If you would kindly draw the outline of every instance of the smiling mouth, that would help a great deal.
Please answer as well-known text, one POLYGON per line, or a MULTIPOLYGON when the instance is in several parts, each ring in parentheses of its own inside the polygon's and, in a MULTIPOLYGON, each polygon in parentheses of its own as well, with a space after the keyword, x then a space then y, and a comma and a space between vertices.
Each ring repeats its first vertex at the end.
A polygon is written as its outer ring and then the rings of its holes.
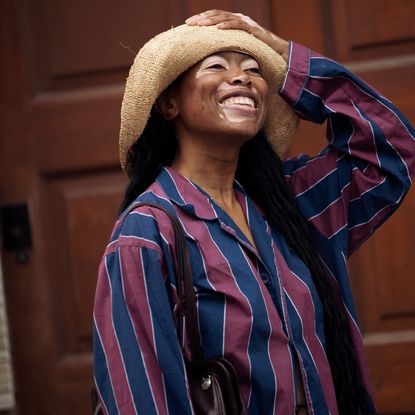
POLYGON ((254 100, 248 97, 242 96, 234 96, 225 99, 219 103, 220 106, 225 107, 237 107, 246 108, 257 109, 256 104, 254 100))

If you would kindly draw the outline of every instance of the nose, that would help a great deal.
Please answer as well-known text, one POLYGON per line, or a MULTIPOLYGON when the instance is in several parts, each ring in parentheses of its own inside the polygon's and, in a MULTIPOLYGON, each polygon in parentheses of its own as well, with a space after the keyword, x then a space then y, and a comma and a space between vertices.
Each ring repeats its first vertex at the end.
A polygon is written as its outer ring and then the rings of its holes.
POLYGON ((252 81, 249 75, 245 71, 240 68, 235 68, 230 75, 229 83, 232 85, 242 85, 247 86, 251 85, 252 81))

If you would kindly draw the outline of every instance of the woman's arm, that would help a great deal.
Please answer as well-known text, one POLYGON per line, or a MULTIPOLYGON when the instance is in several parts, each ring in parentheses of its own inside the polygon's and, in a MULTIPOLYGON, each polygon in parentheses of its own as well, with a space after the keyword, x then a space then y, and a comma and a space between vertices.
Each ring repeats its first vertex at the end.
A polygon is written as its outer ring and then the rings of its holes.
POLYGON ((386 99, 341 65, 295 43, 290 44, 260 26, 247 16, 218 10, 210 10, 187 20, 188 24, 205 25, 214 25, 224 29, 239 29, 247 31, 269 45, 288 61, 288 72, 279 94, 293 107, 299 117, 318 123, 328 122, 328 146, 316 157, 303 156, 284 162, 286 178, 295 196, 298 207, 309 222, 348 256, 365 240, 396 210, 409 188, 415 169, 415 131, 403 115, 386 99))
POLYGON ((183 359, 173 320, 172 309, 166 287, 165 268, 162 250, 154 238, 154 219, 147 215, 140 217, 138 212, 128 216, 120 234, 109 245, 100 266, 94 309, 94 375, 98 391, 106 413, 111 415, 116 414, 192 414, 189 400, 183 359))
POLYGON ((293 42, 291 46, 288 72, 280 93, 301 117, 320 124, 327 120, 327 137, 330 144, 316 157, 303 156, 285 162, 285 173, 302 214, 323 234, 348 256, 355 250, 395 211, 408 191, 415 171, 415 131, 403 115, 386 99, 341 65, 293 42))

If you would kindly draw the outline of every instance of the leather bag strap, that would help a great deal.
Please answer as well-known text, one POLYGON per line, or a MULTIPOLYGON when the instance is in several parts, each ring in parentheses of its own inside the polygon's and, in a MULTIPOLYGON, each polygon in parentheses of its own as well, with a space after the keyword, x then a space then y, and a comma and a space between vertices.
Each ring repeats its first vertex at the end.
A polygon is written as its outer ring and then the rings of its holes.
POLYGON ((172 224, 175 240, 175 248, 176 282, 179 301, 179 315, 178 324, 179 333, 183 333, 183 321, 190 344, 191 356, 191 361, 200 360, 202 359, 199 337, 198 322, 196 305, 189 254, 186 243, 184 230, 177 217, 166 208, 159 204, 151 202, 140 202, 132 204, 129 209, 123 213, 122 220, 126 217, 127 214, 136 208, 142 206, 148 206, 158 209, 166 214, 172 224))

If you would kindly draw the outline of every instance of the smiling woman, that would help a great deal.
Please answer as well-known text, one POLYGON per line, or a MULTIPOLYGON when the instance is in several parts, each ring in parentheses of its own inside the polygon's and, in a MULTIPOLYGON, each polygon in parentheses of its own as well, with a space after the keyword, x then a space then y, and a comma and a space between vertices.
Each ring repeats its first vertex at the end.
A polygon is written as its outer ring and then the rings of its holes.
MULTIPOLYGON (((234 367, 240 392, 249 414, 375 414, 374 406, 345 261, 397 208, 408 191, 415 168, 415 131, 393 105, 342 66, 302 46, 281 39, 241 14, 212 10, 188 19, 186 24, 158 35, 141 49, 131 69, 123 99, 120 139, 120 163, 130 179, 120 215, 100 267, 94 311, 94 341, 95 381, 104 413, 112 414, 191 414, 194 410, 186 365, 192 358, 188 343, 200 344, 203 359, 225 358, 234 367), (171 223, 162 211, 142 203, 160 204, 179 220, 185 231, 197 308, 197 334, 179 336, 180 303, 174 261, 177 246, 171 223), (296 128, 298 117, 320 123, 328 121, 328 145, 318 156, 281 160, 296 128)), ((200 389, 209 389, 209 378, 205 378, 200 389)))
POLYGON ((234 137, 233 143, 240 147, 243 143, 256 135, 263 126, 267 109, 267 102, 268 88, 266 81, 261 76, 258 63, 248 55, 236 52, 222 52, 207 57, 185 73, 175 85, 162 93, 157 102, 156 107, 165 119, 173 121, 180 150, 187 150, 193 143, 197 146, 206 145, 217 148, 218 143, 222 145, 222 152, 228 144, 230 138, 234 137))

